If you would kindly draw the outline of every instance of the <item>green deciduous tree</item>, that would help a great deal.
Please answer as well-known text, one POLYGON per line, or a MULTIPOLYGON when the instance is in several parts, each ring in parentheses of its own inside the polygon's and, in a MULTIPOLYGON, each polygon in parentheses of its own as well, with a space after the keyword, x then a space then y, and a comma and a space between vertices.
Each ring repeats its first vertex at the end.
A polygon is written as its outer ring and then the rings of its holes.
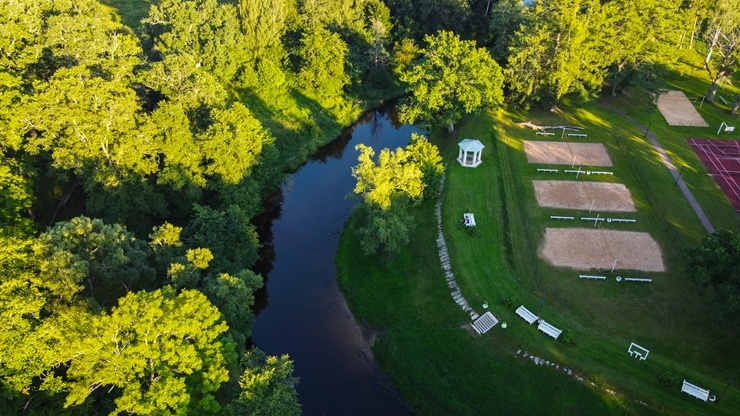
POLYGON ((425 37, 427 45, 417 63, 412 65, 401 75, 401 79, 410 85, 411 96, 400 108, 400 118, 404 121, 412 123, 419 122, 426 126, 447 126, 450 132, 454 130, 454 124, 464 116, 484 108, 501 104, 503 100, 502 84, 503 80, 502 70, 485 49, 476 47, 474 42, 462 40, 452 32, 442 31, 436 35, 425 37))
POLYGON ((309 28, 302 38, 299 54, 301 59, 300 70, 298 75, 300 86, 316 96, 323 98, 334 98, 342 96, 344 87, 350 82, 345 69, 345 63, 348 49, 346 44, 337 33, 334 33, 322 26, 316 25, 309 28))
POLYGON ((241 361, 245 369, 239 381, 241 392, 238 398, 232 401, 228 408, 229 414, 235 416, 247 415, 252 416, 292 416, 301 414, 301 408, 295 388, 298 383, 298 378, 293 375, 293 363, 286 354, 280 357, 269 356, 255 347, 245 353, 241 361))
POLYGON ((165 54, 178 53, 186 53, 194 56, 198 66, 202 66, 222 82, 231 83, 248 60, 244 39, 236 7, 231 4, 221 4, 216 0, 164 0, 152 6, 148 16, 144 21, 146 31, 153 39, 157 50, 165 54))
POLYGON ((54 315, 57 310, 49 299, 51 292, 37 277, 37 261, 32 250, 33 240, 0 235, 0 382, 5 391, 13 396, 31 395, 35 378, 51 368, 56 359, 57 351, 55 346, 59 341, 59 331, 64 328, 55 322, 54 315))
POLYGON ((411 143, 407 146, 407 150, 410 154, 412 163, 418 166, 421 171, 423 176, 424 188, 423 194, 426 199, 436 198, 440 187, 440 178, 444 171, 442 160, 438 147, 428 141, 426 137, 412 132, 411 143))
POLYGON ((142 289, 152 282, 154 271, 149 265, 148 261, 150 250, 144 242, 137 239, 123 227, 117 224, 108 225, 97 219, 90 219, 86 217, 78 217, 66 222, 60 222, 40 236, 34 250, 39 259, 40 279, 60 297, 69 301, 84 287, 88 295, 102 305, 112 306, 119 297, 132 290, 142 289))
POLYGON ((32 224, 28 214, 32 205, 32 197, 30 181, 25 176, 29 174, 29 169, 15 159, 6 157, 0 146, 0 233, 11 235, 22 235, 30 231, 32 224))
POLYGON ((740 236, 728 230, 719 230, 713 234, 706 236, 698 247, 685 248, 684 257, 686 264, 685 272, 687 276, 700 282, 707 287, 711 287, 717 295, 719 302, 718 308, 722 316, 729 319, 732 323, 737 324, 736 318, 740 310, 740 236))
POLYGON ((712 102, 719 87, 719 82, 731 75, 737 70, 740 59, 740 0, 721 0, 716 3, 704 37, 706 46, 704 57, 704 66, 712 83, 706 96, 706 101, 712 102))
POLYGON ((525 10, 525 21, 517 32, 511 45, 506 77, 513 94, 513 99, 519 103, 538 103, 544 106, 550 106, 569 93, 576 93, 582 98, 592 97, 601 89, 606 73, 606 69, 611 62, 609 52, 611 46, 606 42, 601 29, 608 21, 598 0, 541 0, 525 10))
POLYGON ((235 360, 232 340, 222 337, 227 328, 218 311, 201 292, 187 290, 177 295, 173 289, 166 288, 152 292, 128 293, 109 314, 78 317, 75 322, 79 331, 70 337, 70 346, 60 358, 60 363, 68 363, 69 367, 65 375, 65 385, 68 392, 66 406, 81 405, 97 389, 106 390, 115 397, 116 413, 125 412, 140 414, 218 414, 220 407, 214 396, 219 387, 228 380, 228 368, 235 360))
POLYGON ((358 164, 352 168, 352 175, 358 180, 354 189, 355 193, 362 196, 365 202, 383 209, 388 209, 391 205, 392 198, 396 195, 405 195, 410 198, 417 198, 421 196, 424 188, 423 173, 418 165, 413 163, 410 152, 400 148, 393 151, 382 149, 376 164, 372 159, 375 153, 373 149, 367 146, 360 144, 355 147, 360 152, 358 164))
POLYGON ((493 38, 493 44, 492 51, 494 56, 498 59, 504 59, 508 57, 509 50, 509 46, 512 37, 518 29, 523 20, 524 8, 524 3, 520 0, 499 0, 490 7, 489 17, 491 34, 493 38))
POLYGON ((225 273, 210 273, 204 279, 202 286, 202 291, 219 310, 229 325, 229 333, 235 342, 237 353, 243 353, 246 347, 246 343, 251 334, 251 327, 255 317, 252 310, 255 300, 254 293, 264 285, 263 277, 246 269, 232 275, 225 273))
POLYGON ((380 206, 365 202, 358 204, 353 212, 353 228, 360 242, 360 246, 364 256, 377 255, 385 262, 389 262, 403 247, 409 243, 410 233, 414 227, 413 217, 409 212, 408 199, 401 195, 396 195, 389 207, 384 209, 380 206))
POLYGON ((259 246, 256 231, 243 211, 238 206, 233 205, 222 211, 205 206, 196 205, 194 217, 183 231, 183 240, 186 246, 192 248, 208 248, 214 257, 210 267, 220 272, 237 273, 251 266, 258 258, 257 250, 259 246))
POLYGON ((636 85, 647 89, 651 94, 660 93, 654 86, 659 83, 655 75, 659 67, 656 59, 659 55, 661 46, 668 39, 675 24, 674 20, 679 8, 680 0, 658 1, 613 0, 602 4, 602 14, 607 21, 600 25, 599 34, 610 47, 604 50, 607 57, 608 72, 607 79, 612 88, 612 95, 630 85, 636 85))

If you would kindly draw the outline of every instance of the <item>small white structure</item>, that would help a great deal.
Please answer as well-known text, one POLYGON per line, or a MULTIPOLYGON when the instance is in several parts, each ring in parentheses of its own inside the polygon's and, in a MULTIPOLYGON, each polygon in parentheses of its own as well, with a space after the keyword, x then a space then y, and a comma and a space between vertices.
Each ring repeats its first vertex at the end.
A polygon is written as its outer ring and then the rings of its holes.
POLYGON ((479 334, 483 334, 495 326, 499 322, 490 311, 484 314, 474 321, 473 327, 479 334))
POLYGON ((686 393, 698 399, 706 402, 709 398, 709 390, 703 389, 699 387, 688 382, 684 379, 681 391, 686 393))
POLYGON ((469 226, 475 227, 476 225, 475 219, 473 213, 464 213, 463 215, 463 219, 465 226, 471 227, 469 226))
POLYGON ((636 357, 640 359, 641 360, 645 360, 649 354, 649 350, 646 349, 634 343, 631 343, 630 347, 628 349, 630 356, 636 357))
POLYGON ((531 312, 522 305, 516 309, 516 314, 521 317, 531 325, 533 323, 539 318, 531 312))
POLYGON ((551 325, 544 321, 545 320, 540 319, 538 327, 538 331, 539 330, 552 337, 556 340, 562 332, 562 330, 560 330, 551 325))
POLYGON ((457 161, 464 167, 477 167, 482 163, 481 156, 482 151, 485 146, 478 140, 468 138, 463 140, 459 144, 459 154, 457 161))

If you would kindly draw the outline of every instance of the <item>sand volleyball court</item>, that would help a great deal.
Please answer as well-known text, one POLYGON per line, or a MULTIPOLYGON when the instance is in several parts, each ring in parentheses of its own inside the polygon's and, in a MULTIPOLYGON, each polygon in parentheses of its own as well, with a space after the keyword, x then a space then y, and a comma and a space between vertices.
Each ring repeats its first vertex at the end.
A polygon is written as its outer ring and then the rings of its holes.
POLYGON ((544 164, 555 164, 585 166, 613 166, 610 158, 604 145, 600 143, 579 143, 563 142, 541 141, 532 141, 524 140, 524 149, 529 163, 544 164))
POLYGON ((661 272, 665 271, 662 255, 658 244, 648 233, 642 232, 606 230, 597 228, 546 228, 544 242, 540 250, 540 257, 557 267, 566 267, 580 270, 601 269, 611 270, 616 259, 616 269, 623 270, 633 270, 649 272, 661 272))
POLYGON ((543 207, 561 208, 607 212, 635 212, 636 210, 631 194, 625 185, 614 183, 570 181, 544 180, 532 180, 538 204, 543 207))

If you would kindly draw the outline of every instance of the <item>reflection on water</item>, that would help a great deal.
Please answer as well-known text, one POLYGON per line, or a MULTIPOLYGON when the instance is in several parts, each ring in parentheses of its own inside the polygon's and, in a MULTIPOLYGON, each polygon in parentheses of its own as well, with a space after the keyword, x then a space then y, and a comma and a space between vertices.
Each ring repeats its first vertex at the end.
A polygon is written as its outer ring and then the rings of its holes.
POLYGON ((412 132, 422 132, 413 126, 401 125, 391 119, 394 115, 390 108, 368 113, 355 125, 348 129, 335 141, 319 150, 311 160, 287 180, 280 193, 268 201, 268 210, 258 222, 263 249, 263 258, 256 269, 267 278, 266 288, 259 293, 255 308, 259 315, 254 325, 252 341, 270 355, 289 354, 295 362, 296 375, 300 378, 298 393, 305 415, 396 415, 407 414, 405 407, 376 363, 366 351, 362 330, 354 320, 338 287, 334 260, 340 233, 353 205, 347 197, 356 183, 349 170, 357 163, 356 144, 363 143, 373 147, 377 152, 384 147, 396 148, 407 145, 412 132))

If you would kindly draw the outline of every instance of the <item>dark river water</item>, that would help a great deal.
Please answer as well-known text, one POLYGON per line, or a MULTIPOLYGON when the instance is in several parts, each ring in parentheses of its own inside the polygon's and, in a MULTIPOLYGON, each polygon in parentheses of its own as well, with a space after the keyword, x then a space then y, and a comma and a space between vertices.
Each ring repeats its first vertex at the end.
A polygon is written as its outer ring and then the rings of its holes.
POLYGON ((301 379, 297 388, 304 415, 403 415, 408 413, 401 399, 369 353, 363 341, 363 332, 354 319, 338 286, 334 259, 341 231, 354 203, 345 197, 354 189, 355 180, 351 175, 351 167, 357 164, 356 144, 362 143, 373 147, 377 154, 384 146, 393 149, 407 145, 412 132, 422 132, 417 127, 399 124, 389 109, 382 109, 368 114, 333 143, 319 150, 314 158, 286 180, 261 226, 263 242, 267 245, 259 271, 268 278, 266 287, 257 301, 258 316, 253 327, 252 342, 270 355, 289 354, 295 365, 295 375, 301 379))

